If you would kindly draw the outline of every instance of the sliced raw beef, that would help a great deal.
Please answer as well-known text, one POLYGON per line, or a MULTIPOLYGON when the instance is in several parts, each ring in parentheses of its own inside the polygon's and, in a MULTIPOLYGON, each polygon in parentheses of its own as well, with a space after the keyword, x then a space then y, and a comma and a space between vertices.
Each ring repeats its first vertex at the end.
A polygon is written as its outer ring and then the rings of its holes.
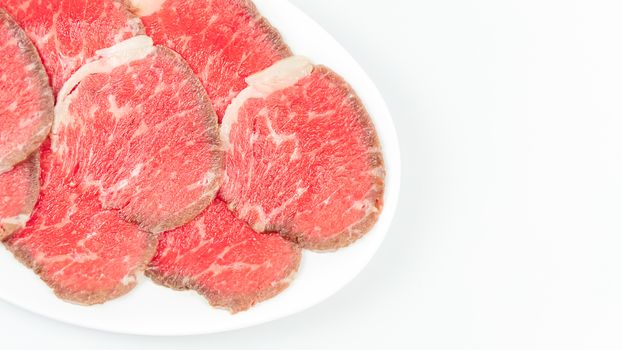
POLYGON ((180 56, 167 48, 152 45, 148 37, 138 36, 98 52, 100 58, 80 68, 63 87, 59 94, 51 140, 51 149, 42 153, 44 185, 33 217, 26 226, 8 241, 8 246, 20 258, 39 273, 61 298, 84 304, 100 303, 123 294, 134 286, 136 273, 142 271, 154 252, 155 236, 146 232, 154 233, 174 228, 191 220, 211 202, 220 184, 222 168, 222 157, 219 144, 217 119, 201 84, 180 56))
POLYGON ((48 147, 44 146, 42 152, 42 166, 43 180, 40 198, 36 205, 33 216, 25 228, 15 233, 5 243, 17 258, 40 275, 41 279, 49 285, 60 298, 84 305, 101 303, 124 294, 136 285, 136 274, 144 270, 154 251, 157 241, 153 235, 140 230, 137 226, 120 219, 117 212, 103 209, 98 199, 98 194, 95 188, 72 187, 59 176, 55 176, 59 169, 48 147))
POLYGON ((213 103, 217 115, 221 120, 226 108, 234 97, 246 86, 244 79, 248 76, 264 69, 281 59, 292 55, 278 33, 258 12, 254 4, 249 0, 131 0, 134 11, 143 20, 148 35, 152 37, 156 43, 169 47, 182 55, 188 62, 200 79, 213 103))
POLYGON ((37 200, 39 193, 39 156, 38 152, 34 152, 28 159, 18 164, 8 172, 0 174, 0 241, 6 238, 18 229, 24 227, 30 216, 37 200))
POLYGON ((369 231, 377 220, 383 204, 384 172, 381 150, 374 126, 362 103, 348 84, 339 76, 325 67, 313 65, 302 57, 293 57, 284 60, 264 71, 248 78, 249 87, 240 93, 227 110, 222 124, 221 135, 226 155, 225 178, 220 194, 240 218, 250 223, 256 231, 277 231, 306 248, 318 250, 331 250, 348 245, 369 231))
MULTIPOLYGON (((53 119, 53 108, 54 102, 46 73, 35 48, 27 37, 25 33, 7 13, 0 8, 0 174, 7 171, 20 162, 24 160, 39 147, 47 135, 53 119)), ((18 171, 7 177, 18 176, 18 171)))
POLYGON ((26 32, 38 50, 51 81, 54 94, 56 95, 65 81, 81 66, 94 56, 97 50, 111 46, 119 42, 138 34, 144 34, 144 30, 138 18, 129 12, 122 0, 32 0, 28 1, 20 0, 0 0, 0 6, 6 9, 26 32))
POLYGON ((175 289, 193 289, 205 296, 213 306, 225 308, 233 312, 243 311, 257 303, 272 297, 287 287, 292 279, 299 265, 301 253, 299 247, 276 234, 260 234, 255 232, 246 224, 236 218, 223 201, 216 199, 208 208, 193 221, 175 230, 164 233, 161 238, 155 256, 147 270, 147 275, 156 282, 175 289))
POLYGON ((97 51, 103 57, 80 68, 63 87, 58 96, 52 133, 52 149, 62 162, 61 173, 82 186, 98 188, 104 209, 119 209, 125 220, 137 223, 144 229, 157 233, 177 227, 191 220, 211 202, 221 183, 223 160, 218 131, 217 119, 201 84, 183 59, 170 49, 160 46, 153 46, 150 37, 137 36, 104 50, 97 51))

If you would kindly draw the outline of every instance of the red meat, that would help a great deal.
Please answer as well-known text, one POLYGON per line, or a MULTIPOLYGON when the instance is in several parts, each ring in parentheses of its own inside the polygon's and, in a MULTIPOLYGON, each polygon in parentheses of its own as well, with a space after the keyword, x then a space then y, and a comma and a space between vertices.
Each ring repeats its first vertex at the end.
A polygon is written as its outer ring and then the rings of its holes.
POLYGON ((62 177, 56 175, 59 170, 54 157, 47 146, 42 149, 42 166, 43 180, 40 198, 35 207, 34 213, 25 228, 13 234, 5 243, 18 259, 31 268, 49 285, 60 298, 76 303, 87 305, 101 303, 125 294, 136 285, 136 274, 143 271, 153 254, 157 240, 149 233, 139 230, 137 226, 120 219, 116 211, 103 209, 98 199, 98 192, 93 188, 73 187, 63 181, 62 177))
POLYGON ((97 50, 108 47, 138 34, 144 34, 144 29, 139 19, 132 15, 121 0, 32 0, 28 1, 20 0, 0 0, 0 8, 5 8, 25 31, 38 50, 48 74, 55 96, 65 81, 80 67, 94 57, 97 50))
POLYGON ((294 57, 283 60, 266 70, 247 79, 249 87, 240 93, 228 109, 223 120, 221 135, 226 155, 225 178, 220 194, 239 218, 251 224, 256 231, 277 231, 306 248, 320 250, 331 250, 348 245, 369 231, 376 221, 382 208, 384 183, 384 170, 381 150, 374 126, 362 103, 348 84, 339 76, 325 67, 312 65, 305 58, 294 57))
POLYGON ((141 272, 152 255, 156 239, 152 234, 177 227, 191 220, 211 202, 220 184, 222 165, 217 119, 201 84, 184 61, 174 52, 166 48, 152 45, 148 37, 138 36, 99 52, 100 57, 79 69, 68 81, 59 92, 50 150, 45 150, 42 156, 44 184, 32 220, 8 241, 8 246, 20 258, 35 269, 61 298, 84 304, 100 303, 128 292, 135 285, 135 274, 141 272))
MULTIPOLYGON (((46 137, 52 123, 54 102, 46 74, 36 50, 24 32, 6 12, 0 9, 0 139, 0 174, 7 171, 20 162, 24 160, 37 149, 46 137)), ((12 174, 4 177, 5 182, 10 178, 16 181, 23 181, 16 178, 21 171, 17 171, 12 174)), ((14 209, 24 207, 23 203, 14 209)), ((4 183, 8 186, 13 187, 9 182, 4 183)), ((6 188, 0 185, 0 189, 6 188)))
POLYGON ((31 157, 15 166, 10 171, 0 174, 0 242, 17 230, 25 226, 31 214, 39 194, 39 155, 36 151, 31 157))
POLYGON ((205 296, 213 306, 225 308, 233 312, 243 311, 257 303, 277 294, 288 286, 298 267, 300 259, 300 249, 294 244, 284 239, 277 234, 260 234, 255 232, 247 225, 235 217, 227 208, 223 201, 216 199, 211 206, 191 222, 180 228, 164 233, 160 239, 156 254, 147 271, 147 275, 157 282, 174 289, 193 289, 205 296))
POLYGON ((251 0, 130 0, 134 12, 142 18, 147 34, 153 38, 155 43, 167 46, 179 53, 188 62, 203 84, 218 116, 221 120, 226 108, 234 97, 246 86, 244 79, 248 76, 264 69, 281 59, 292 55, 277 31, 258 12, 251 0))

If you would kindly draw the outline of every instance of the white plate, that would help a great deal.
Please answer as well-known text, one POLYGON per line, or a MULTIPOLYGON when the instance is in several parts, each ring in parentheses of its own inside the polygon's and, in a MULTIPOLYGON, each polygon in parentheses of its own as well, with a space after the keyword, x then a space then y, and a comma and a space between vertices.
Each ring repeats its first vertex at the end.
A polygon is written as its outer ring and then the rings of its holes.
POLYGON ((370 233, 350 247, 331 253, 319 253, 304 252, 301 266, 298 276, 289 288, 276 297, 260 304, 248 311, 233 315, 225 311, 211 308, 204 299, 193 292, 179 292, 157 286, 145 277, 129 295, 102 305, 85 307, 70 304, 57 299, 46 285, 37 278, 32 272, 21 265, 4 249, 0 249, 0 269, 6 283, 0 286, 0 299, 47 317, 79 326, 120 333, 148 335, 183 335, 211 333, 241 328, 266 322, 299 312, 324 300, 345 286, 365 267, 377 250, 387 233, 396 208, 400 182, 400 160, 397 136, 388 110, 378 90, 356 62, 329 34, 302 12, 285 0, 255 0, 259 9, 283 35, 285 39, 295 53, 309 57, 314 61, 330 67, 345 77, 356 90, 366 105, 376 125, 383 147, 387 170, 385 207, 378 223, 370 233))

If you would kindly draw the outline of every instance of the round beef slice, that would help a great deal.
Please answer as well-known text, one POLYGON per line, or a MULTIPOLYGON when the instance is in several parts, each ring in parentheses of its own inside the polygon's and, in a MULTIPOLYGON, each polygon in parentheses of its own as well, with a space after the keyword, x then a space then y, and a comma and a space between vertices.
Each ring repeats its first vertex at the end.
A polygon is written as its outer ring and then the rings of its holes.
POLYGON ((221 183, 223 159, 218 133, 218 122, 204 89, 184 60, 170 49, 160 46, 152 46, 151 38, 138 36, 99 52, 101 58, 82 67, 68 81, 59 93, 51 139, 55 156, 62 160, 62 174, 73 183, 98 190, 103 208, 119 210, 122 217, 128 221, 136 223, 143 229, 156 233, 175 228, 191 220, 212 201, 221 183))
POLYGON ((249 87, 242 91, 229 107, 224 117, 221 132, 226 161, 224 181, 220 194, 239 218, 249 223, 257 232, 276 231, 306 248, 316 250, 332 250, 348 245, 368 232, 376 222, 383 205, 384 171, 381 149, 374 126, 362 103, 350 86, 337 74, 322 66, 315 66, 302 57, 291 57, 247 79, 249 87))
POLYGON ((177 229, 162 234, 156 253, 147 270, 147 275, 156 282, 171 288, 181 290, 195 290, 207 298, 213 306, 227 309, 234 313, 245 310, 258 303, 276 295, 287 287, 297 271, 301 255, 300 249, 294 244, 277 234, 260 234, 255 232, 245 223, 237 219, 222 200, 216 199, 207 209, 191 222, 177 229))
POLYGON ((53 290, 62 299, 84 305, 98 304, 125 294, 135 286, 138 274, 142 272, 153 255, 157 241, 153 234, 142 231, 135 225, 122 220, 116 211, 102 209, 96 189, 83 189, 64 182, 56 159, 47 146, 43 146, 41 151, 42 179, 41 195, 30 220, 23 229, 15 233, 5 241, 5 245, 21 261, 36 272, 53 290))
MULTIPOLYGON (((10 170, 14 166, 28 157, 36 150, 47 136, 52 123, 54 102, 46 73, 35 48, 24 32, 17 24, 4 10, 0 9, 0 174, 10 170)), ((7 177, 13 177, 21 172, 17 171, 7 177)))

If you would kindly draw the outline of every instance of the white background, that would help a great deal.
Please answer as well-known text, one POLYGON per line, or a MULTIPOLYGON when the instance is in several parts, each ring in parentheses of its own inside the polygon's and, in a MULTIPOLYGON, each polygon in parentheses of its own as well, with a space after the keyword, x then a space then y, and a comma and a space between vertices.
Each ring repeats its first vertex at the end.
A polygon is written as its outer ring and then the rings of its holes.
POLYGON ((579 349, 618 349, 622 347, 622 80, 622 6, 615 0, 291 0, 333 34, 357 59, 380 88, 390 106, 400 137, 404 170, 400 206, 390 234, 372 263, 355 281, 331 299, 303 313, 254 328, 215 335, 180 338, 150 338, 115 335, 80 329, 50 321, 0 302, 0 336, 2 349, 41 347, 48 349, 120 349, 321 349, 579 349))

